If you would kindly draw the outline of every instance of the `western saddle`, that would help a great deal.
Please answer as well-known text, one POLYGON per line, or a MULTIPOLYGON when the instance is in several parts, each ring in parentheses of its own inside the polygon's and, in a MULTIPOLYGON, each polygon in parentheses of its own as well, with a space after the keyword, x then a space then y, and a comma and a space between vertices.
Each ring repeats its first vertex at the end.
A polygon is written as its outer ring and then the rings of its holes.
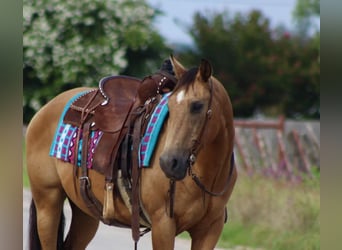
MULTIPOLYGON (((82 137, 81 172, 79 177, 80 183, 80 191, 85 203, 95 216, 106 224, 132 228, 132 235, 136 244, 139 239, 141 225, 150 229, 150 222, 140 205, 139 192, 139 178, 140 174, 138 158, 138 148, 151 114, 163 94, 173 90, 177 82, 172 70, 171 61, 165 60, 160 70, 152 75, 146 77, 142 80, 127 76, 111 76, 101 79, 98 88, 88 92, 77 99, 71 104, 64 117, 64 122, 79 128, 77 145, 82 137), (92 165, 93 169, 102 174, 105 178, 104 199, 103 204, 96 198, 91 189, 87 166, 90 132, 98 130, 103 132, 98 142, 94 152, 92 165), (119 180, 123 184, 128 194, 129 204, 132 217, 131 225, 127 225, 114 219, 114 193, 122 192, 117 188, 119 180)), ((75 159, 74 170, 75 178, 77 175, 77 159, 75 159)))

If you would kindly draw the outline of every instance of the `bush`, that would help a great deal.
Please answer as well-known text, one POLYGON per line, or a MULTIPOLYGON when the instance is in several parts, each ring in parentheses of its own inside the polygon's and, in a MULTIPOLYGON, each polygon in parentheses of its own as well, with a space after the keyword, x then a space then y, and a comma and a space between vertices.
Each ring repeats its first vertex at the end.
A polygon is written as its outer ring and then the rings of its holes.
POLYGON ((102 77, 110 75, 116 75, 121 72, 139 74, 134 76, 140 77, 153 72, 157 69, 167 53, 167 49, 161 37, 153 27, 152 21, 158 12, 147 5, 146 1, 94 0, 75 1, 59 0, 43 1, 23 0, 23 45, 24 117, 24 123, 28 122, 33 114, 45 103, 64 90, 80 86, 95 86, 102 77), (134 64, 131 71, 129 63, 134 64))

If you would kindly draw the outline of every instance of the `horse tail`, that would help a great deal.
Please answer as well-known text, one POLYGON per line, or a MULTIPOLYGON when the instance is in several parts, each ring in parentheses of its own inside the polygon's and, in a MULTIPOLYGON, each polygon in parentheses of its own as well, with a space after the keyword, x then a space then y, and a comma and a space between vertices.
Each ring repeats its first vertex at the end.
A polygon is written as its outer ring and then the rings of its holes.
POLYGON ((37 221, 37 213, 35 204, 33 200, 31 200, 29 218, 29 250, 41 250, 41 246, 38 234, 37 221))
POLYGON ((65 222, 65 218, 63 208, 62 210, 58 229, 57 242, 57 250, 61 250, 64 249, 64 244, 63 246, 64 240, 64 236, 65 222))
MULTIPOLYGON (((37 216, 37 212, 35 204, 33 200, 31 200, 30 210, 29 221, 29 250, 42 250, 41 245, 38 233, 37 216)), ((57 241, 57 249, 59 250, 63 249, 64 238, 65 218, 63 210, 61 214, 58 230, 57 241)))

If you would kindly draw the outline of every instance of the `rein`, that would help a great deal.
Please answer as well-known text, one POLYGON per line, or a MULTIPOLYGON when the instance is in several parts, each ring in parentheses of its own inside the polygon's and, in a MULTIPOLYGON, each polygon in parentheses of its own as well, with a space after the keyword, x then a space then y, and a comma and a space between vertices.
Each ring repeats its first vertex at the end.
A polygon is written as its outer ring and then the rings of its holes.
POLYGON ((204 184, 200 181, 199 177, 193 172, 191 166, 189 169, 189 174, 200 189, 204 192, 212 196, 220 196, 224 194, 228 189, 230 182, 230 180, 232 176, 234 164, 234 154, 232 154, 231 166, 230 169, 227 182, 226 183, 222 191, 218 192, 213 192, 207 189, 204 184))

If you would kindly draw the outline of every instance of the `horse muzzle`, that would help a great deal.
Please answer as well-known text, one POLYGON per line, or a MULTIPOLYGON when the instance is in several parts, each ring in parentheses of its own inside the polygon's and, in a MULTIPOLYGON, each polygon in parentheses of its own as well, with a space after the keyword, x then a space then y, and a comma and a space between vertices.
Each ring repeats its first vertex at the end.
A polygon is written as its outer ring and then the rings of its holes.
POLYGON ((165 174, 169 179, 177 180, 181 180, 185 178, 189 164, 189 157, 190 153, 188 151, 184 150, 169 150, 165 152, 160 156, 160 164, 161 168, 165 174))

